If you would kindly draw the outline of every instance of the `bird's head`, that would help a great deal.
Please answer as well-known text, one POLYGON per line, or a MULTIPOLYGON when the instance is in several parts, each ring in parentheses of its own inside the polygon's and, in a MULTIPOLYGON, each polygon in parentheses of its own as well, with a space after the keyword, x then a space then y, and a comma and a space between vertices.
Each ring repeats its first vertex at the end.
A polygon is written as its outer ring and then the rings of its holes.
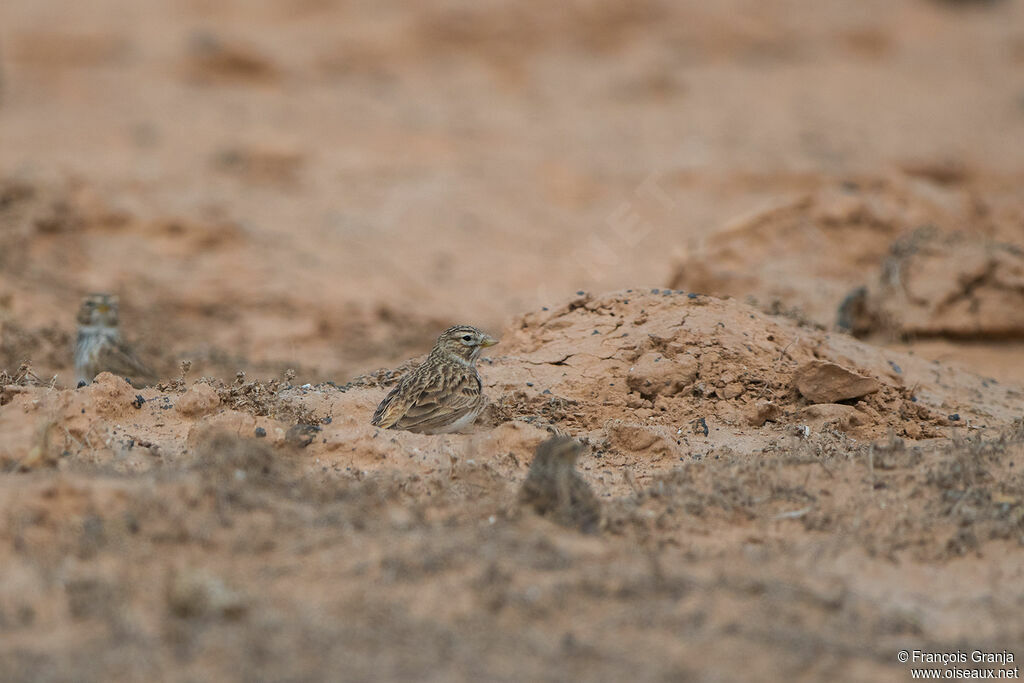
POLYGON ((116 295, 98 293, 86 296, 80 306, 77 317, 77 322, 81 325, 86 325, 106 327, 116 327, 118 323, 118 300, 116 295))
POLYGON ((473 364, 476 360, 483 348, 495 345, 498 341, 477 328, 466 325, 459 325, 450 328, 440 335, 435 345, 434 352, 450 356, 464 363, 473 364))

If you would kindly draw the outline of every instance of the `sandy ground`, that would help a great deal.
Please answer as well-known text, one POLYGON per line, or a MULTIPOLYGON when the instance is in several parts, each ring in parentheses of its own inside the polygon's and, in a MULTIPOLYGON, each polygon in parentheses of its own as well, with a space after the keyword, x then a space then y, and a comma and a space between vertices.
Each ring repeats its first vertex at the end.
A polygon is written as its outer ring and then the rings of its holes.
POLYGON ((798 2, 791 0, 416 3, 303 0, 201 2, 13 0, 0 8, 0 681, 213 680, 909 680, 899 649, 1024 652, 1024 149, 1024 4, 1013 1, 798 2), (479 364, 491 405, 470 434, 427 436, 374 429, 368 417, 402 370, 454 322, 475 323, 503 340, 479 364), (569 433, 587 445, 578 468, 601 502, 601 529, 593 534, 559 526, 515 502, 536 446, 553 433, 569 433), (78 298, 93 290, 119 294, 125 334, 164 380, 138 390, 111 374, 73 389, 70 351, 78 298))

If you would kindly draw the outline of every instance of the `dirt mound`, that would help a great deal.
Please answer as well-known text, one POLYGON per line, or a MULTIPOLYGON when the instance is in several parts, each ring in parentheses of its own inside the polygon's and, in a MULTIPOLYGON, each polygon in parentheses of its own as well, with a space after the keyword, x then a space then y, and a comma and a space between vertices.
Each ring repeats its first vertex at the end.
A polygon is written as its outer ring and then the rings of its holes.
POLYGON ((718 295, 755 298, 763 307, 784 310, 795 309, 810 320, 827 327, 835 325, 837 310, 852 289, 863 284, 863 272, 880 270, 897 247, 923 227, 962 231, 975 236, 1014 235, 1013 218, 997 217, 961 178, 934 180, 935 172, 916 171, 915 175, 853 181, 837 185, 827 185, 776 206, 736 219, 731 225, 707 239, 702 248, 677 267, 669 282, 670 287, 718 295))
POLYGON ((1024 340, 1024 249, 1014 245, 970 237, 962 233, 944 233, 934 229, 924 229, 892 244, 878 280, 852 294, 847 303, 846 326, 862 335, 877 332, 908 337, 944 337, 962 340, 1024 340))
POLYGON ((507 356, 493 361, 497 369, 517 365, 530 384, 498 383, 506 393, 497 402, 506 412, 514 402, 521 418, 586 434, 616 450, 632 451, 649 450, 661 456, 690 456, 719 437, 711 435, 752 423, 776 434, 829 413, 841 414, 840 428, 859 438, 880 438, 890 431, 912 438, 944 435, 951 418, 978 424, 1003 424, 1016 416, 1013 396, 979 378, 859 342, 847 336, 829 333, 766 314, 739 302, 670 290, 647 292, 629 291, 603 296, 581 296, 561 308, 526 315, 503 343, 507 356), (817 363, 837 369, 821 379, 813 392, 799 383, 817 363), (986 394, 976 402, 963 400, 966 389, 986 394), (562 406, 557 414, 543 415, 543 407, 562 406), (825 409, 814 403, 846 403, 825 409))

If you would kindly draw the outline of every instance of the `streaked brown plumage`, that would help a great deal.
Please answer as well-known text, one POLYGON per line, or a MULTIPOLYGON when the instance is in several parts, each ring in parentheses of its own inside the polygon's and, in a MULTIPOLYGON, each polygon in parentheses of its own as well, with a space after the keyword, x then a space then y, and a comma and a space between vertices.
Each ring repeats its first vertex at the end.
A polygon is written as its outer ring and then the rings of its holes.
POLYGON ((534 511, 564 526, 574 527, 588 533, 598 530, 601 522, 601 510, 599 502, 588 483, 576 470, 576 460, 584 449, 580 443, 568 437, 556 436, 541 443, 537 448, 527 476, 519 492, 519 503, 532 507, 534 511))
POLYGON ((475 365, 476 360, 483 348, 494 345, 497 341, 477 328, 466 325, 458 325, 450 328, 441 334, 426 360, 410 373, 406 374, 378 406, 371 420, 372 424, 384 428, 405 430, 430 434, 453 432, 466 428, 474 422, 486 404, 481 381, 475 365))
POLYGON ((77 314, 78 330, 74 355, 76 383, 90 383, 100 372, 109 372, 128 379, 137 386, 153 383, 157 379, 155 373, 138 359, 130 347, 120 339, 118 301, 116 296, 105 294, 91 294, 84 298, 77 314))

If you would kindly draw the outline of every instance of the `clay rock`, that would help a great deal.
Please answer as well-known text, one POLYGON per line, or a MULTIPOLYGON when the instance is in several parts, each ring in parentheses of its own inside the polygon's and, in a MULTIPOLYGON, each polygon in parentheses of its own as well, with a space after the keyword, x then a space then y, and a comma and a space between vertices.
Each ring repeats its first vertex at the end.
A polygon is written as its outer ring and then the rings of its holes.
POLYGON ((795 374, 794 383, 800 394, 814 403, 831 403, 858 398, 881 389, 881 384, 876 380, 862 375, 832 362, 817 360, 813 360, 800 367, 795 374))
POLYGON ((659 395, 671 396, 678 393, 693 383, 696 378, 698 370, 697 359, 687 354, 680 354, 671 359, 658 352, 647 352, 637 359, 627 374, 627 385, 631 391, 636 391, 647 400, 659 395))
POLYGON ((98 375, 88 389, 88 395, 92 398, 93 406, 97 413, 106 417, 114 417, 127 411, 135 396, 135 392, 130 384, 122 378, 106 371, 98 375))
POLYGON ((206 383, 197 383, 178 399, 175 405, 175 411, 187 417, 198 417, 208 414, 217 408, 221 402, 215 389, 206 383))
POLYGON ((778 405, 770 401, 760 400, 755 403, 748 408, 747 417, 748 424, 758 427, 763 426, 767 421, 776 421, 781 414, 781 410, 778 405))

